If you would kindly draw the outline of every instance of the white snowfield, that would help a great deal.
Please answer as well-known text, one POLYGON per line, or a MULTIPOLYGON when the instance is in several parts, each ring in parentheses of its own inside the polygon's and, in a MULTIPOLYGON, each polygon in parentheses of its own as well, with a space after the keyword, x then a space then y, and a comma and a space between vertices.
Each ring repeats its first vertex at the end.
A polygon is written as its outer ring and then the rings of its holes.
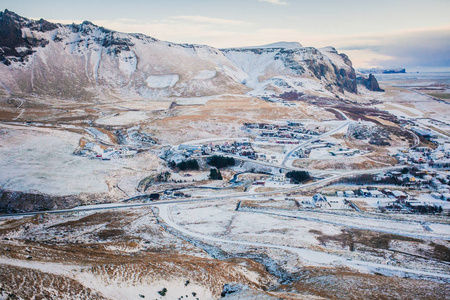
MULTIPOLYGON (((96 194, 109 192, 108 181, 117 174, 124 182, 129 178, 136 180, 135 176, 143 178, 157 162, 150 153, 133 159, 118 159, 114 161, 91 160, 73 154, 82 135, 68 131, 46 128, 0 124, 0 170, 0 181, 4 189, 27 192, 34 191, 61 196, 88 193, 96 194), (150 159, 145 156, 150 155, 150 159)), ((135 184, 129 187, 132 194, 135 190, 135 184)), ((97 129, 93 133, 102 134, 97 129)), ((104 140, 108 139, 105 134, 104 140)))
MULTIPOLYGON (((296 254, 306 265, 317 266, 345 266, 356 269, 362 272, 376 272, 391 276, 414 277, 430 277, 450 280, 450 274, 446 274, 422 271, 359 260, 349 259, 335 254, 331 254, 299 247, 288 246, 281 244, 276 244, 268 242, 259 242, 236 240, 224 237, 217 237, 212 234, 210 230, 214 231, 214 227, 203 228, 209 233, 204 234, 190 230, 181 224, 177 223, 177 217, 179 214, 174 215, 171 213, 172 207, 168 204, 159 206, 159 215, 168 225, 183 234, 191 238, 216 244, 231 244, 240 247, 246 247, 269 248, 283 250, 296 254)), ((252 229, 252 227, 249 223, 248 226, 252 229)), ((220 217, 215 215, 215 218, 220 217)))
POLYGON ((84 286, 93 290, 99 292, 109 299, 125 300, 140 299, 140 295, 158 295, 158 291, 162 290, 163 288, 167 288, 166 299, 175 299, 181 295, 190 294, 190 291, 194 290, 200 299, 212 299, 213 295, 205 286, 194 283, 190 283, 188 287, 185 286, 185 280, 178 278, 169 279, 157 278, 147 278, 141 279, 139 285, 133 280, 125 280, 118 275, 115 279, 103 274, 94 274, 90 271, 91 267, 85 267, 78 265, 62 264, 49 262, 27 261, 6 258, 2 258, 1 264, 37 270, 43 272, 63 276, 76 280, 84 286))
POLYGON ((117 126, 126 125, 142 122, 149 118, 148 117, 144 111, 129 111, 124 113, 106 116, 100 118, 95 121, 97 124, 108 125, 113 125, 117 126))
POLYGON ((215 77, 217 73, 216 70, 204 70, 199 72, 198 72, 194 79, 199 80, 206 80, 211 79, 215 77))
POLYGON ((171 74, 169 75, 151 75, 147 77, 146 82, 148 87, 153 88, 164 88, 173 87, 179 80, 179 75, 177 74, 171 74))

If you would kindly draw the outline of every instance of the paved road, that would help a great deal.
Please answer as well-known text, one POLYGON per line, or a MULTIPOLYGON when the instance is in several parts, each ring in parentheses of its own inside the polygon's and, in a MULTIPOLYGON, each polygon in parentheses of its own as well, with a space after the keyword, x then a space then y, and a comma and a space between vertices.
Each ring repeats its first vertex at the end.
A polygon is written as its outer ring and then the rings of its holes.
POLYGON ((304 142, 305 143, 300 144, 286 153, 286 155, 281 165, 282 166, 286 168, 289 167, 293 167, 290 165, 288 166, 287 163, 294 152, 300 149, 313 142, 318 141, 323 138, 331 135, 335 133, 349 125, 353 121, 348 121, 350 122, 347 122, 341 126, 317 137, 304 142))
POLYGON ((119 203, 83 206, 70 209, 58 210, 52 210, 31 212, 10 214, 0 215, 0 219, 5 218, 27 216, 31 216, 45 213, 54 214, 82 211, 88 211, 103 210, 121 208, 138 207, 171 204, 195 202, 216 201, 214 200, 231 199, 236 198, 268 196, 298 191, 317 186, 321 186, 338 179, 359 174, 370 174, 403 168, 403 166, 396 167, 391 167, 369 170, 361 170, 349 171, 339 174, 335 174, 329 177, 323 179, 289 188, 266 192, 256 193, 238 193, 221 196, 198 198, 190 198, 179 200, 155 201, 156 202, 144 203, 125 204, 123 203, 135 197, 123 199, 119 203))

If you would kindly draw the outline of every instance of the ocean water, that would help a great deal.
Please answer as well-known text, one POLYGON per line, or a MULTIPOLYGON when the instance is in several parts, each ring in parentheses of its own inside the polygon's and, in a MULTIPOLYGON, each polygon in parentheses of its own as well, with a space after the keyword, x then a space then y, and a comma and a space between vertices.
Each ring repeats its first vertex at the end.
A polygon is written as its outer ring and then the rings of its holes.
POLYGON ((450 72, 421 72, 419 73, 413 72, 409 73, 389 74, 373 74, 379 82, 401 81, 418 82, 433 82, 450 85, 450 72))

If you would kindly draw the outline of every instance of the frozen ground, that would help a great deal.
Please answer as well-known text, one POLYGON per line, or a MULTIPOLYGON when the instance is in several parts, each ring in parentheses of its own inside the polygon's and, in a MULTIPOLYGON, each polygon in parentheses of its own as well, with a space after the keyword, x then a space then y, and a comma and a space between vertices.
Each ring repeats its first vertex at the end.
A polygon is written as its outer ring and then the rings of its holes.
MULTIPOLYGON (((406 272, 421 276, 425 274, 450 279, 450 274, 442 273, 446 266, 435 262, 431 265, 424 264, 406 259, 402 262, 398 261, 393 267, 382 254, 384 250, 378 249, 374 253, 361 250, 353 252, 338 244, 327 244, 324 248, 323 241, 332 237, 340 237, 345 228, 352 228, 352 218, 347 226, 345 220, 350 218, 343 215, 342 222, 324 219, 304 217, 304 211, 298 212, 301 218, 290 218, 294 213, 275 212, 271 213, 264 212, 260 213, 245 210, 237 212, 233 209, 235 205, 231 204, 201 205, 192 205, 160 206, 161 217, 171 226, 182 233, 195 239, 212 242, 218 245, 224 244, 233 245, 236 252, 243 247, 255 247, 259 249, 269 248, 289 251, 298 255, 303 264, 317 266, 327 266, 346 265, 359 270, 377 270, 385 274, 406 272), (381 251, 379 255, 375 253, 381 251)), ((412 224, 395 222, 391 223, 384 220, 376 221, 364 218, 359 218, 359 227, 370 230, 375 229, 382 223, 388 223, 383 227, 398 232, 412 224)), ((403 250, 414 252, 415 245, 405 240, 403 250)), ((410 232, 420 231, 418 224, 417 228, 410 228, 410 232)), ((330 214, 331 218, 336 217, 330 214)))
MULTIPOLYGON (((217 298, 225 284, 231 282, 239 282, 257 287, 263 284, 273 283, 273 279, 256 263, 244 259, 238 263, 214 260, 201 249, 171 234, 162 227, 156 219, 151 209, 147 208, 121 209, 99 212, 74 212, 55 215, 44 215, 37 218, 20 219, 1 221, 2 249, 7 248, 7 251, 1 250, 0 277, 3 290, 10 292, 12 287, 18 288, 20 282, 34 276, 38 278, 30 287, 22 286, 16 293, 27 299, 36 294, 47 293, 47 298, 70 299, 64 296, 68 277, 78 283, 79 287, 69 286, 69 289, 78 289, 91 290, 100 295, 100 299, 137 299, 145 297, 152 299, 164 299, 159 292, 166 288, 165 299, 191 298, 210 299, 217 298), (33 245, 25 246, 31 240, 33 245), (32 258, 26 259, 31 254, 32 258), (49 282, 45 282, 49 276, 49 282)), ((90 299, 88 296, 80 299, 90 299)))
POLYGON ((112 125, 116 126, 127 125, 138 123, 144 121, 148 118, 144 111, 130 111, 128 112, 115 114, 110 116, 106 116, 96 120, 96 123, 103 125, 112 125))
MULTIPOLYGON (((121 158, 105 161, 73 155, 73 151, 77 148, 81 135, 76 133, 52 129, 23 126, 14 126, 1 124, 0 153, 1 158, 0 163, 0 186, 5 189, 20 191, 36 191, 56 195, 70 195, 84 193, 100 194, 110 191, 109 183, 120 177, 122 182, 126 182, 128 176, 132 177, 140 174, 141 179, 157 166, 158 162, 156 158, 150 155, 139 156, 133 159, 121 158)), ((137 180, 132 187, 128 184, 128 191, 134 194, 137 180)))

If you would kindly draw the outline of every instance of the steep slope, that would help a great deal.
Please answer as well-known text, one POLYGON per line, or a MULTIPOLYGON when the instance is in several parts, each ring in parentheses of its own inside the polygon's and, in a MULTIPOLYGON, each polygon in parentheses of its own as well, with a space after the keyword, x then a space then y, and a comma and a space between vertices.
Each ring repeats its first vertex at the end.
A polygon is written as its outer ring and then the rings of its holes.
POLYGON ((340 54, 333 48, 316 49, 311 47, 303 47, 300 43, 283 42, 257 47, 225 49, 220 50, 212 47, 200 45, 178 44, 161 41, 142 34, 129 34, 112 31, 86 21, 81 24, 64 25, 51 23, 41 19, 37 21, 24 18, 12 12, 6 10, 0 14, 0 93, 7 95, 36 95, 63 98, 107 100, 112 98, 129 99, 158 99, 170 97, 193 97, 223 94, 248 94, 263 97, 277 96, 289 93, 332 96, 346 92, 357 93, 355 70, 347 56, 340 54))
POLYGON ((141 34, 127 34, 111 31, 86 21, 79 25, 74 24, 70 25, 53 24, 42 29, 41 24, 52 24, 45 21, 34 21, 23 18, 9 11, 0 14, 0 25, 2 29, 0 33, 1 61, 0 67, 1 81, 0 85, 10 94, 26 94, 33 93, 57 97, 72 98, 106 98, 111 96, 123 98, 159 98, 171 96, 201 96, 228 93, 244 93, 247 88, 231 77, 240 70, 226 59, 219 50, 206 46, 182 45, 160 41, 141 34))
POLYGON ((335 93, 344 93, 344 91, 357 94, 356 75, 351 62, 346 55, 340 54, 332 47, 324 48, 319 50, 311 47, 303 47, 302 44, 282 42, 257 47, 222 49, 226 57, 242 68, 245 73, 243 83, 253 89, 253 94, 268 96, 275 93, 295 93, 315 92, 320 95, 331 96, 335 93))

